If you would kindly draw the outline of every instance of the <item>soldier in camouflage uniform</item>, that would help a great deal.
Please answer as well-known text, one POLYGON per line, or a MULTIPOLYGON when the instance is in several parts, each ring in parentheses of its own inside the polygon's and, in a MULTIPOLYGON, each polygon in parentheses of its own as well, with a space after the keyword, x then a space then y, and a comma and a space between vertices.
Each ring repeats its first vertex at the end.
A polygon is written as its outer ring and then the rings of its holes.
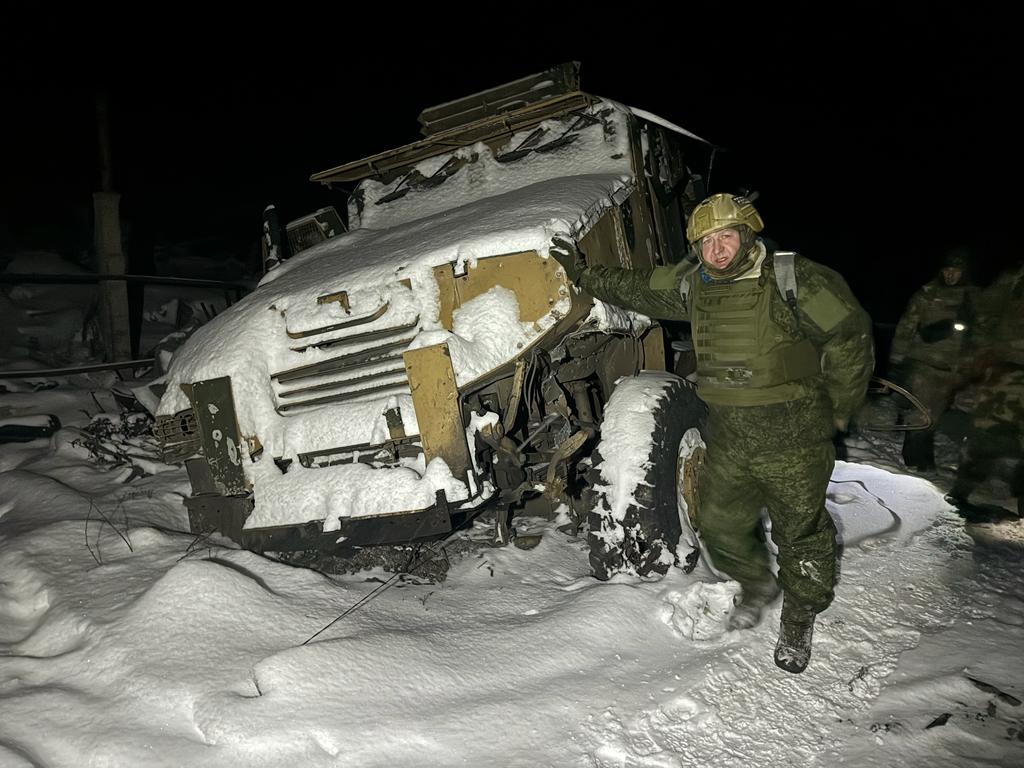
POLYGON ((905 465, 923 471, 935 469, 934 432, 939 420, 949 408, 956 392, 966 383, 977 299, 977 288, 968 282, 966 253, 958 249, 947 254, 939 274, 914 294, 898 323, 891 348, 890 367, 893 377, 908 388, 930 412, 933 424, 929 430, 906 431, 902 454, 905 465))
POLYGON ((764 226, 754 206, 744 198, 719 193, 702 202, 691 215, 686 232, 698 261, 644 271, 598 266, 584 267, 574 245, 556 237, 550 252, 581 287, 599 299, 661 319, 690 321, 697 358, 698 392, 709 408, 706 461, 699 479, 698 527, 715 566, 742 584, 742 593, 730 621, 733 629, 756 625, 762 609, 779 594, 761 532, 760 511, 766 505, 778 551, 779 581, 785 594, 776 663, 789 672, 801 672, 808 662, 815 615, 832 603, 836 568, 836 528, 823 503, 835 456, 832 440, 835 428, 843 429, 863 400, 874 362, 870 320, 837 272, 797 255, 774 252, 757 234, 764 226), (776 259, 793 264, 796 288, 784 298, 776 282, 776 259))
POLYGON ((979 301, 979 350, 973 363, 978 380, 973 394, 976 404, 967 438, 962 446, 956 481, 947 499, 969 518, 976 509, 967 500, 973 490, 992 475, 995 468, 1003 460, 1010 464, 1009 484, 1012 495, 1016 497, 1017 515, 1024 517, 1024 263, 1005 272, 983 292, 979 301))

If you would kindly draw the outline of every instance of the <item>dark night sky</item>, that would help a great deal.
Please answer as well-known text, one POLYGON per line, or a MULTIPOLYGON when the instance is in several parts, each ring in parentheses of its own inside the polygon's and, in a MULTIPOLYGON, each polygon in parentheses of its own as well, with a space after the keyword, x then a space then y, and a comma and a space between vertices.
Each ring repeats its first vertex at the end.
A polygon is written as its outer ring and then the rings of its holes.
POLYGON ((668 25, 651 16, 632 26, 609 14, 602 33, 573 34, 568 18, 550 19, 524 11, 499 22, 443 22, 403 33, 366 20, 329 23, 315 15, 296 13, 291 24, 259 28, 253 11, 233 27, 182 14, 180 30, 136 19, 112 49, 69 27, 58 31, 26 24, 33 32, 4 50, 6 165, 0 202, 0 250, 40 245, 72 253, 90 238, 90 194, 98 184, 93 95, 98 86, 110 91, 116 190, 123 194, 122 214, 132 222, 139 272, 152 242, 206 236, 221 239, 241 256, 257 237, 262 206, 274 201, 288 219, 329 203, 342 208, 345 196, 308 183, 310 173, 417 139, 419 109, 572 60, 581 61, 583 89, 655 112, 728 149, 716 156, 711 191, 758 190, 767 233, 783 245, 842 270, 877 320, 893 320, 912 290, 934 272, 934 259, 957 242, 975 246, 984 279, 1019 253, 1000 240, 1019 216, 1010 196, 1012 74, 1020 67, 1000 31, 1009 21, 954 4, 939 11, 891 13, 884 6, 820 18, 809 12, 769 24, 739 12, 735 25, 720 18, 668 25))

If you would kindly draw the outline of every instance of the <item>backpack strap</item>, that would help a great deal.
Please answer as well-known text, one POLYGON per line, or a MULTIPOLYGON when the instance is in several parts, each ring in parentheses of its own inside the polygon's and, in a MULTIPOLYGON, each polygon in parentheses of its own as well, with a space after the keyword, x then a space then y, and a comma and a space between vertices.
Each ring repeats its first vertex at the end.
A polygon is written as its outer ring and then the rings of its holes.
POLYGON ((689 314, 688 303, 688 297, 691 289, 690 282, 690 276, 699 269, 700 263, 699 261, 684 271, 682 279, 679 285, 679 290, 682 302, 684 313, 689 314))
POLYGON ((795 252, 787 251, 774 251, 774 270, 778 289, 781 296, 799 322, 797 311, 797 293, 798 289, 795 270, 795 252))

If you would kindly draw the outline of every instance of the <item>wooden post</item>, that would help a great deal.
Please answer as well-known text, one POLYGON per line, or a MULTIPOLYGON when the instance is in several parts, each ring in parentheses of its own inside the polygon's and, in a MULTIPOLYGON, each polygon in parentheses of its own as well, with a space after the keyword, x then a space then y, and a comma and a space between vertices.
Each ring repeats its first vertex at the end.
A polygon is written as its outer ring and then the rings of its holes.
MULTIPOLYGON (((101 191, 94 193, 94 242, 96 254, 97 272, 109 274, 126 274, 126 261, 121 242, 121 230, 119 218, 119 195, 113 191, 113 176, 107 99, 105 94, 97 94, 96 112, 100 162, 101 191)), ((100 286, 100 325, 108 360, 125 360, 131 357, 130 323, 126 281, 101 281, 100 286)))

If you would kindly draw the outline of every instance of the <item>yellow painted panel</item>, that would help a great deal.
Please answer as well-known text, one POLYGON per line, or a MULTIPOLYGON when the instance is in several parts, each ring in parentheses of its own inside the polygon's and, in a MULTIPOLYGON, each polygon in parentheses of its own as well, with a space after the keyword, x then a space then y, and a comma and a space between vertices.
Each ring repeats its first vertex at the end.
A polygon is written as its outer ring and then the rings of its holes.
POLYGON ((465 481, 470 468, 470 460, 461 413, 456 382, 448 345, 444 343, 407 351, 403 354, 425 459, 428 463, 432 459, 439 456, 444 459, 454 476, 465 481))
POLYGON ((451 331, 453 311, 463 304, 499 285, 515 293, 519 302, 520 320, 524 322, 535 322, 549 312, 551 308, 567 291, 564 281, 559 275, 559 264, 553 259, 544 259, 533 251, 487 258, 478 260, 475 267, 467 267, 465 275, 455 276, 451 263, 434 268, 434 276, 440 290, 440 323, 445 328, 451 331))

